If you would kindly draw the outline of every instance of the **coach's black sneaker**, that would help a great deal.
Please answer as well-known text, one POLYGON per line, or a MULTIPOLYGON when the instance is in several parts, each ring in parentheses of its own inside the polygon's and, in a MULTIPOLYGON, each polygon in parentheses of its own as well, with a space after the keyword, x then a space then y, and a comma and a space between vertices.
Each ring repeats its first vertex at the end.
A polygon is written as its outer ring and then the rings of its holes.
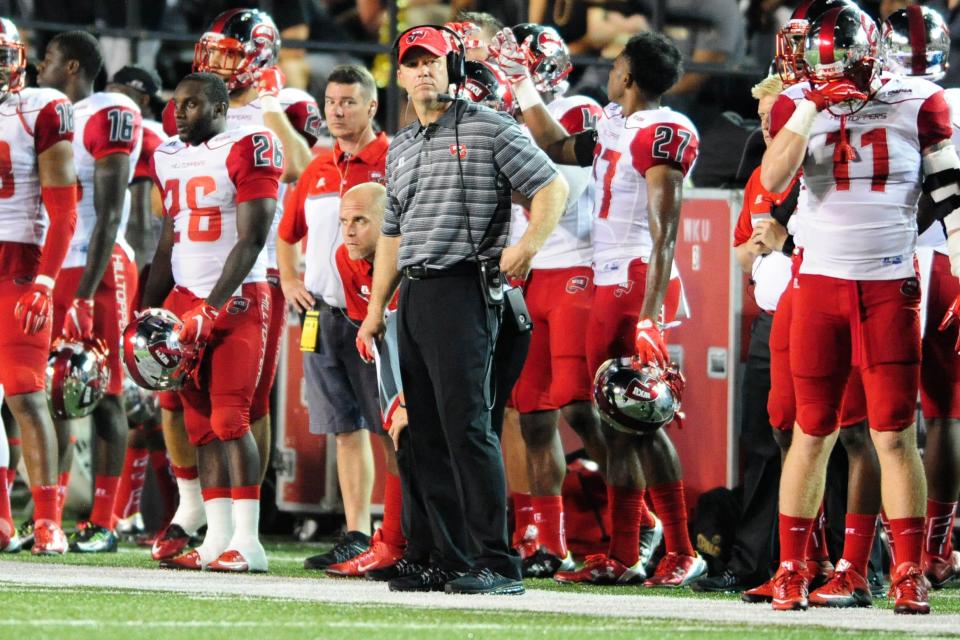
POLYGON ((426 569, 426 565, 401 557, 397 562, 392 565, 368 571, 364 574, 368 580, 384 582, 393 580, 397 578, 406 577, 420 573, 426 569))
POLYGON ((690 584, 691 590, 702 593, 707 592, 736 593, 744 591, 748 586, 742 581, 740 577, 728 569, 719 575, 715 576, 702 576, 690 584))
POLYGON ((562 558, 552 554, 541 545, 534 554, 522 560, 522 570, 524 578, 551 578, 559 571, 572 571, 576 566, 571 553, 568 551, 566 557, 562 558))
POLYGON ((87 553, 93 553, 116 552, 118 547, 118 542, 117 537, 114 531, 98 525, 87 523, 83 529, 77 532, 70 542, 69 549, 72 552, 87 553))
POLYGON ((522 595, 525 591, 522 580, 508 578, 487 568, 475 568, 467 574, 447 582, 444 591, 449 594, 476 594, 499 595, 522 595))
POLYGON ((332 549, 325 553, 306 558, 304 562, 304 568, 308 570, 324 570, 330 565, 344 562, 353 558, 367 550, 370 544, 370 536, 358 531, 348 531, 341 535, 332 549))
POLYGON ((415 591, 420 592, 435 591, 442 592, 448 583, 465 575, 460 572, 448 571, 435 566, 429 566, 418 573, 393 579, 388 582, 389 590, 401 592, 415 591))

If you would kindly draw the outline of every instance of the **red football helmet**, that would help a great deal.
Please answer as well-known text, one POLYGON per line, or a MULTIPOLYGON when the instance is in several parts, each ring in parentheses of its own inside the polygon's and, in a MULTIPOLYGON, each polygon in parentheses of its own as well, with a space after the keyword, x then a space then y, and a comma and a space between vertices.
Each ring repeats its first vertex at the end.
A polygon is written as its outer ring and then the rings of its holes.
POLYGON ((609 359, 597 370, 594 383, 594 401, 600 413, 613 428, 620 432, 637 435, 653 432, 671 422, 679 412, 684 380, 682 374, 673 365, 662 371, 653 365, 639 365, 634 358, 609 359))
POLYGON ((871 18, 857 7, 848 6, 830 9, 811 22, 810 27, 804 40, 804 76, 813 86, 842 79, 852 81, 861 91, 869 92, 872 81, 880 71, 879 48, 879 31, 871 18))
POLYGON ((909 76, 921 77, 937 82, 944 77, 949 66, 948 60, 951 46, 950 32, 942 16, 935 10, 919 5, 911 5, 892 13, 882 25, 881 46, 885 69, 893 73, 909 76))
POLYGON ((109 383, 110 375, 107 359, 108 350, 102 340, 66 341, 58 338, 53 345, 46 371, 47 393, 53 417, 60 419, 70 419, 81 418, 90 414, 104 395, 109 383))
POLYGON ((510 28, 518 43, 522 43, 529 37, 530 58, 527 65, 532 80, 537 90, 542 93, 549 92, 562 95, 570 86, 566 79, 573 69, 567 45, 557 31, 552 27, 529 23, 522 23, 510 28))
POLYGON ((509 83, 497 67, 487 61, 466 61, 465 66, 465 76, 459 96, 474 103, 482 104, 498 111, 512 114, 514 109, 513 98, 509 83))
POLYGON ((784 83, 788 85, 804 80, 804 59, 803 55, 805 39, 810 27, 811 23, 828 10, 848 6, 857 7, 851 0, 804 0, 797 8, 783 27, 779 29, 776 35, 776 55, 774 61, 776 69, 784 83))
POLYGON ((0 99, 4 98, 7 94, 19 92, 25 85, 26 77, 26 56, 25 47, 20 38, 16 25, 9 18, 0 18, 0 99))
POLYGON ((198 366, 203 350, 192 350, 186 353, 180 346, 177 330, 181 323, 178 317, 166 309, 155 308, 146 310, 124 328, 122 343, 122 360, 129 376, 140 386, 146 389, 158 391, 178 390, 198 366))
POLYGON ((267 13, 254 9, 231 9, 220 14, 196 44, 193 69, 198 72, 210 72, 223 77, 229 90, 244 88, 253 84, 257 70, 276 65, 281 42, 279 31, 271 18, 267 13))

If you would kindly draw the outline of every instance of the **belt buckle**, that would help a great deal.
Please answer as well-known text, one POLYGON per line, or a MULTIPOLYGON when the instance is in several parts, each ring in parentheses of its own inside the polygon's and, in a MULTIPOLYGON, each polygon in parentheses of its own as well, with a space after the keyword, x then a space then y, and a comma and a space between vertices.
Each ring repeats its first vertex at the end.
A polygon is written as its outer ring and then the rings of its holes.
POLYGON ((427 274, 427 269, 425 265, 414 265, 407 267, 406 274, 409 279, 423 279, 427 274))

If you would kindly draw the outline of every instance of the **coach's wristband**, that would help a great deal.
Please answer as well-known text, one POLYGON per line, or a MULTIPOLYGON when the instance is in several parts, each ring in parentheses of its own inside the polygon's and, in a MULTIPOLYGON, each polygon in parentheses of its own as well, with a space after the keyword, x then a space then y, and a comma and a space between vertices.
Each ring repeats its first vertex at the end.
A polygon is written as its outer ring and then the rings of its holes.
POLYGON ((534 85, 531 79, 528 77, 522 80, 518 83, 512 85, 513 93, 522 112, 539 105, 543 104, 541 98, 534 85))

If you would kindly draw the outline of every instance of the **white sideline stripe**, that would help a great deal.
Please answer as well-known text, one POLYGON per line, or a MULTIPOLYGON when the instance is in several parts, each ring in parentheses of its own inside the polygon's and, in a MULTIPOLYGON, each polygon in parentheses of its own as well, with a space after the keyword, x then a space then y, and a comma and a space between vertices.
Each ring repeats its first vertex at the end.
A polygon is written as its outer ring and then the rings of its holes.
MULTIPOLYGON (((0 627, 23 627, 27 626, 44 627, 48 626, 73 627, 162 628, 288 628, 305 628, 316 629, 320 626, 327 628, 368 629, 433 630, 437 628, 437 623, 408 623, 353 621, 326 621, 322 623, 315 621, 226 621, 203 620, 181 621, 137 620, 117 621, 86 619, 0 619, 0 627)), ((499 631, 516 629, 519 624, 479 623, 460 623, 443 621, 443 629, 454 629, 488 631, 499 631)), ((623 631, 622 625, 583 625, 551 624, 551 630, 584 632, 623 631)), ((683 627, 671 626, 671 630, 700 630, 701 627, 683 627)))
POLYGON ((677 620, 703 624, 794 626, 816 626, 834 629, 908 632, 914 635, 959 636, 960 614, 937 614, 926 616, 895 616, 891 610, 867 609, 847 610, 815 609, 805 612, 774 612, 766 605, 749 605, 734 601, 663 596, 618 595, 549 591, 530 589, 525 596, 453 596, 440 593, 397 593, 388 591, 386 585, 363 580, 294 578, 265 575, 227 575, 208 572, 189 572, 126 568, 2 561, 0 565, 0 584, 66 588, 77 587, 173 592, 190 597, 217 594, 225 596, 351 604, 482 611, 534 611, 633 619, 650 618, 677 620))

